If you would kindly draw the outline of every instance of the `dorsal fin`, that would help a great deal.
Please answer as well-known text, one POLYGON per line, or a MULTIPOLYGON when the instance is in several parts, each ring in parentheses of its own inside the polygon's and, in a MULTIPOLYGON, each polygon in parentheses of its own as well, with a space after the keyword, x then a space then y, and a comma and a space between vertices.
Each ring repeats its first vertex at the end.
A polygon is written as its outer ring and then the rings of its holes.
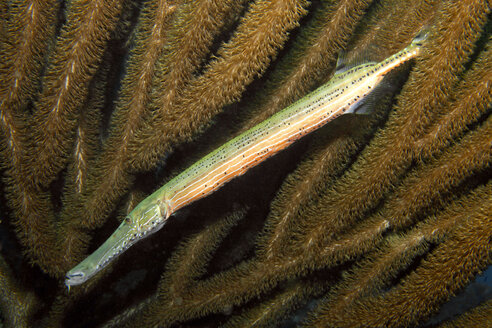
POLYGON ((351 114, 364 115, 371 114, 380 99, 395 92, 395 88, 393 84, 386 78, 378 85, 365 97, 359 101, 351 105, 345 112, 345 114, 351 114))
POLYGON ((347 64, 347 58, 346 54, 348 54, 344 51, 341 51, 338 55, 335 71, 335 74, 338 74, 344 72, 349 69, 346 64, 347 64))
POLYGON ((338 56, 335 72, 337 74, 344 72, 354 67, 364 64, 368 63, 373 62, 370 58, 368 51, 363 51, 356 55, 350 58, 345 50, 341 50, 338 56))
POLYGON ((412 44, 419 46, 421 46, 423 42, 427 39, 430 33, 430 26, 428 25, 424 25, 417 34, 412 41, 412 44))

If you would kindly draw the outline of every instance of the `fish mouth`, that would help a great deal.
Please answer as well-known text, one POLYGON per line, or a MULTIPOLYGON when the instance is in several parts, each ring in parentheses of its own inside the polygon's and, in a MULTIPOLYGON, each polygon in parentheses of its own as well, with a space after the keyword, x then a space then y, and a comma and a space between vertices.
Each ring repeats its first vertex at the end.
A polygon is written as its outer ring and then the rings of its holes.
POLYGON ((71 271, 66 274, 65 281, 65 285, 68 286, 78 285, 81 284, 87 280, 88 278, 84 272, 77 270, 75 271, 71 271))
POLYGON ((129 226, 123 222, 117 230, 94 252, 77 265, 67 272, 65 278, 65 285, 68 287, 81 284, 85 282, 90 278, 103 269, 112 261, 129 247, 132 244, 128 242, 130 230, 129 226))
POLYGON ((104 269, 110 263, 124 252, 135 243, 141 239, 159 230, 164 224, 166 220, 159 220, 161 208, 154 205, 143 212, 143 218, 139 216, 139 219, 143 222, 143 227, 133 225, 130 217, 127 217, 113 233, 100 247, 67 273, 65 277, 65 284, 67 287, 84 283, 98 272, 104 269))

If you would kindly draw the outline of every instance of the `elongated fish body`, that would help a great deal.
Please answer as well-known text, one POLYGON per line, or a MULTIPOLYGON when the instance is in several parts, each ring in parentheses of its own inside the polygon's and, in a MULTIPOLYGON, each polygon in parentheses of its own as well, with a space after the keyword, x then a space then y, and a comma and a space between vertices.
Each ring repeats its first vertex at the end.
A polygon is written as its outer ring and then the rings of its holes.
POLYGON ((261 123, 226 143, 194 164, 142 201, 125 219, 109 239, 92 254, 67 273, 65 282, 67 286, 80 284, 102 269, 113 259, 139 240, 160 229, 172 213, 189 204, 212 193, 229 181, 283 149, 305 135, 315 130, 344 113, 354 113, 360 103, 381 81, 389 71, 418 55, 423 37, 417 37, 408 47, 379 63, 368 62, 354 67, 343 72, 337 72, 330 81, 313 92, 261 123))

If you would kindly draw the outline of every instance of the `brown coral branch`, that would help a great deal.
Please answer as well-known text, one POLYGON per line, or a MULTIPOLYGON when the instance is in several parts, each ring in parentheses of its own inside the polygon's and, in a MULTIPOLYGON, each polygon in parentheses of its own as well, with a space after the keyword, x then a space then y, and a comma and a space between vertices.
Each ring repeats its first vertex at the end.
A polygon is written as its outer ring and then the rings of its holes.
MULTIPOLYGON (((406 228, 427 212, 430 207, 440 207, 448 202, 453 190, 459 186, 476 173, 485 170, 488 166, 492 157, 490 142, 486 136, 492 132, 489 118, 483 126, 465 136, 461 142, 445 151, 442 156, 427 164, 420 167, 406 178, 396 190, 386 199, 384 204, 377 214, 370 217, 357 225, 355 229, 350 229, 342 235, 344 237, 326 238, 322 241, 311 238, 307 246, 301 249, 305 252, 311 247, 316 248, 315 254, 320 254, 315 261, 320 264, 343 259, 343 254, 347 258, 355 258, 376 245, 380 240, 380 234, 388 229, 400 230, 406 228), (341 246, 352 245, 354 250, 345 249, 341 246), (338 245, 335 249, 334 245, 338 245), (327 250, 331 250, 331 254, 327 250)), ((329 223, 319 222, 320 229, 327 228, 323 226, 329 223)))
POLYGON ((217 54, 217 58, 208 65, 203 75, 192 81, 172 107, 157 112, 147 128, 136 136, 133 146, 135 154, 131 164, 135 167, 149 167, 154 165, 161 156, 169 151, 171 145, 183 140, 187 140, 200 129, 226 105, 239 99, 247 84, 264 71, 281 46, 286 41, 289 31, 297 25, 299 20, 305 12, 306 1, 258 1, 252 5, 231 40, 221 47, 217 54), (160 134, 154 135, 155 130, 164 131, 160 134))
POLYGON ((490 230, 492 223, 486 209, 479 209, 457 228, 450 239, 442 244, 425 260, 423 264, 405 279, 402 284, 384 295, 375 299, 369 299, 356 306, 353 311, 364 317, 364 311, 360 309, 371 307, 371 314, 365 324, 372 326, 385 326, 408 325, 430 314, 437 304, 447 300, 449 294, 457 291, 461 288, 480 270, 490 263, 490 230), (387 312, 388 308, 392 309, 389 316, 387 312), (406 295, 402 299, 401 294, 406 295))
POLYGON ((159 296, 155 301, 148 303, 141 312, 127 321, 125 326, 131 327, 136 324, 146 326, 157 325, 162 327, 167 326, 181 318, 196 316, 197 314, 204 313, 206 310, 200 307, 190 307, 189 300, 197 281, 203 274, 212 254, 226 234, 237 222, 244 215, 244 211, 239 211, 220 220, 203 231, 193 236, 176 250, 169 262, 168 267, 161 280, 158 292, 159 296), (167 310, 178 307, 189 309, 184 311, 172 312, 167 310), (190 252, 196 255, 190 257, 190 252))
MULTIPOLYGON (((7 21, 8 17, 8 8, 9 4, 5 1, 4 1, 0 3, 0 20, 3 21, 7 21)), ((4 38, 6 29, 4 25, 3 24, 0 28, 0 39, 2 39, 4 38)))
MULTIPOLYGON (((312 163, 304 163, 305 168, 296 171, 296 175, 288 178, 300 182, 294 185, 286 184, 281 192, 290 192, 291 198, 284 196, 278 197, 284 201, 274 203, 273 221, 269 221, 275 228, 276 232, 269 232, 279 245, 292 237, 287 235, 284 239, 280 239, 280 233, 291 230, 284 225, 291 224, 296 220, 301 220, 302 215, 296 208, 304 206, 302 199, 310 199, 317 198, 322 188, 329 184, 326 175, 340 175, 341 164, 347 161, 357 148, 357 144, 361 144, 360 138, 368 139, 369 134, 367 133, 354 140, 338 140, 326 148, 322 156, 316 156, 312 163), (333 164, 323 164, 327 160, 333 161, 333 164), (280 213, 275 213, 275 208, 279 208, 280 213), (319 169, 325 165, 327 169, 319 169)), ((408 16, 408 8, 393 9, 399 7, 392 4, 379 5, 371 17, 374 22, 368 26, 371 40, 376 40, 373 48, 377 54, 387 55, 388 51, 382 51, 390 44, 396 44, 400 46, 414 36, 424 21, 428 20, 436 4, 423 3, 412 3, 414 12, 408 16), (411 17, 405 28, 410 28, 410 33, 398 29, 398 36, 392 35, 391 40, 381 35, 389 30, 393 32, 395 24, 401 24, 401 19, 407 19, 411 17), (390 7, 395 12, 389 14, 386 7, 390 7), (392 26, 392 29, 382 28, 381 26, 385 27, 392 26), (384 18, 383 14, 389 16, 384 18)), ((270 250, 269 257, 275 244, 268 242, 261 242, 260 244, 267 245, 270 250)), ((336 21, 333 26, 329 25, 330 29, 343 25, 336 21)), ((358 42, 358 48, 363 48, 360 43, 367 43, 367 40, 358 42)), ((368 32, 364 28, 364 36, 368 32)), ((358 126, 353 130, 361 130, 358 126)), ((390 50, 395 51, 394 45, 390 50)), ((305 81, 299 85, 306 85, 305 81)))
POLYGON ((417 145, 422 148, 418 151, 421 158, 433 156, 435 151, 450 143, 455 138, 487 112, 492 101, 491 83, 492 79, 492 41, 490 38, 484 49, 479 55, 476 61, 473 65, 464 75, 451 101, 444 105, 440 114, 443 117, 432 126, 428 128, 427 134, 417 142, 417 145))
POLYGON ((76 197, 82 195, 82 191, 86 188, 88 176, 89 168, 97 152, 101 150, 99 135, 99 128, 101 124, 101 115, 104 104, 104 92, 108 75, 108 70, 100 70, 93 79, 92 83, 96 85, 89 90, 88 96, 83 106, 84 110, 79 113, 77 123, 74 146, 71 163, 69 170, 70 177, 67 180, 67 184, 71 185, 73 182, 73 192, 76 197))
MULTIPOLYGON (((76 191, 74 192, 70 189, 66 192, 62 214, 63 223, 60 228, 60 236, 58 246, 67 262, 58 270, 61 275, 70 267, 74 265, 76 259, 84 254, 89 238, 86 231, 79 228, 86 221, 73 218, 83 218, 87 215, 83 205, 87 194, 92 195, 93 180, 95 175, 99 175, 104 171, 108 178, 112 174, 105 171, 99 161, 102 153, 106 156, 111 156, 115 154, 115 149, 107 149, 115 146, 114 142, 119 140, 121 148, 125 148, 125 140, 136 124, 135 119, 139 117, 146 103, 145 93, 154 70, 148 66, 153 62, 159 53, 164 26, 167 22, 163 19, 171 13, 168 9, 160 7, 162 16, 154 17, 156 10, 153 4, 149 4, 149 8, 143 8, 143 17, 141 26, 138 26, 136 34, 142 37, 146 44, 138 41, 129 60, 128 78, 123 80, 121 87, 129 93, 123 95, 116 107, 115 118, 113 118, 113 130, 122 129, 118 131, 112 131, 113 133, 103 146, 99 146, 99 140, 100 114, 97 112, 103 109, 105 93, 104 92, 109 73, 107 68, 114 59, 110 56, 106 56, 103 60, 104 68, 99 70, 92 80, 85 106, 87 110, 79 113, 77 132, 83 128, 88 139, 82 144, 87 147, 84 162, 80 162, 76 157, 71 164, 67 184, 76 191), (77 181, 80 182, 81 173, 84 178, 83 188, 77 188, 77 181), (156 18, 164 20, 158 24, 153 24, 156 18), (84 127, 84 121, 91 124, 84 127), (95 152, 96 147, 99 147, 99 151, 95 152), (142 63, 147 60, 148 65, 142 63), (84 172, 79 169, 83 167, 84 172)), ((116 25, 116 30, 123 29, 128 22, 124 20, 116 25)), ((79 141, 76 137, 74 151, 78 150, 79 141)), ((119 171, 117 165, 114 165, 113 172, 119 171)))
MULTIPOLYGON (((104 91, 107 86, 107 81, 109 73, 109 69, 100 69, 96 74, 91 82, 92 86, 89 91, 86 100, 83 105, 84 109, 79 112, 77 116, 77 124, 73 150, 65 179, 65 190, 62 201, 64 205, 61 214, 61 220, 58 226, 58 237, 57 247, 61 252, 64 262, 58 263, 57 270, 59 275, 63 275, 67 268, 73 265, 73 256, 83 251, 89 239, 86 232, 83 232, 76 228, 79 224, 70 219, 79 212, 77 200, 83 199, 83 191, 87 190, 88 177, 91 165, 93 165, 96 154, 101 151, 101 143, 99 137, 99 131, 101 124, 101 116, 104 105, 104 91)), ((102 61, 106 62, 114 58, 107 57, 102 61)))
MULTIPOLYGON (((11 1, 8 6, 2 26, 3 32, 0 41, 0 50, 2 59, 0 63, 0 112, 18 113, 24 110, 27 103, 32 97, 38 85, 40 72, 45 54, 48 49, 49 41, 53 36, 55 19, 59 6, 58 1, 11 1)), ((6 1, 1 4, 7 6, 6 1)))
POLYGON ((273 327, 278 326, 287 315, 296 309, 302 304, 308 300, 318 296, 326 290, 326 283, 311 281, 301 281, 290 283, 280 292, 270 299, 263 302, 254 307, 247 310, 237 315, 233 315, 231 319, 221 326, 222 328, 233 327, 273 327))
POLYGON ((80 0, 69 3, 67 15, 67 24, 63 26, 62 30, 49 59, 49 64, 43 80, 43 89, 35 105, 33 121, 36 126, 33 130, 33 149, 30 155, 30 178, 33 182, 45 185, 51 181, 65 164, 69 151, 73 145, 76 117, 78 110, 86 97, 89 83, 94 74, 103 54, 110 33, 115 27, 121 6, 121 0, 93 1, 80 0))
POLYGON ((370 59, 379 61, 387 57, 401 49, 403 43, 407 42, 416 35, 423 26, 430 23, 433 19, 440 2, 435 0, 431 1, 424 0, 420 1, 406 1, 396 2, 392 0, 379 1, 374 5, 370 14, 370 18, 366 20, 365 24, 359 26, 360 31, 356 31, 353 42, 350 46, 346 58, 348 62, 361 55, 370 56, 370 59))
POLYGON ((438 327, 442 328, 448 328, 471 327, 485 327, 489 324, 492 317, 492 300, 489 300, 480 305, 473 309, 461 315, 457 318, 443 324, 438 327))
MULTIPOLYGON (((475 173, 485 170, 491 161, 490 142, 486 136, 492 133, 489 119, 484 126, 464 137, 462 142, 449 149, 439 158, 421 167, 403 181, 402 183, 386 201, 384 205, 377 214, 370 217, 357 225, 355 229, 350 229, 334 239, 328 238, 322 241, 311 240, 307 247, 314 247, 316 251, 310 252, 308 248, 303 248, 305 252, 318 254, 315 261, 319 265, 323 263, 332 263, 359 256, 363 254, 381 242, 381 234, 391 228, 398 231, 407 227, 428 211, 428 207, 440 207, 447 203, 452 191, 475 173)), ((325 223, 321 222, 318 224, 322 227, 325 223)))
MULTIPOLYGON (((292 237, 289 233, 292 229, 294 222, 316 204, 320 194, 333 179, 342 173, 350 162, 350 158, 365 141, 369 133, 365 126, 351 122, 349 126, 343 127, 349 130, 360 130, 358 134, 338 134, 326 146, 324 140, 320 140, 309 153, 308 157, 301 163, 293 174, 289 175, 272 203, 272 211, 267 219, 264 236, 258 242, 261 256, 271 257, 279 254, 292 237)), ((336 132, 340 131, 333 123, 333 127, 336 132)))
MULTIPOLYGON (((455 202, 447 209, 434 218, 430 218, 403 236, 394 236, 386 240, 380 250, 372 255, 342 281, 334 291, 330 292, 328 297, 311 316, 310 325, 315 326, 330 325, 348 327, 358 327, 362 326, 387 327, 395 325, 407 326, 411 322, 401 321, 391 323, 393 317, 400 317, 401 312, 394 315, 394 311, 376 312, 370 315, 364 314, 368 301, 381 311, 385 305, 391 306, 383 301, 390 293, 405 293, 404 304, 394 305, 403 311, 403 308, 413 302, 410 307, 423 307, 423 302, 442 302, 444 295, 439 299, 433 299, 434 295, 442 294, 442 287, 432 286, 426 283, 414 285, 410 288, 421 288, 423 293, 411 295, 412 291, 405 290, 409 279, 425 279, 419 275, 419 271, 437 270, 427 274, 447 275, 456 273, 456 268, 462 267, 450 265, 442 272, 437 261, 433 262, 434 268, 423 265, 413 273, 394 289, 386 293, 378 293, 372 296, 375 292, 383 288, 406 267, 411 264, 413 258, 428 251, 430 243, 444 242, 436 252, 431 252, 429 261, 439 254, 441 248, 449 249, 458 230, 467 225, 471 219, 479 225, 490 210, 490 205, 483 207, 484 202, 491 197, 491 184, 477 188, 473 193, 455 202)), ((429 312, 406 311, 407 320, 414 320, 427 316, 429 312)), ((468 239, 467 246, 476 239, 468 239)), ((445 256, 455 257, 452 252, 445 256)), ((486 224, 485 231, 492 226, 486 224)), ((472 269, 476 273, 477 265, 472 269)), ((427 311, 433 307, 425 307, 427 311)))
POLYGON ((20 327, 30 327, 30 318, 39 306, 39 302, 34 293, 25 289, 15 278, 14 274, 2 256, 0 256, 0 308, 2 315, 3 322, 8 327, 20 327))
MULTIPOLYGON (((165 111, 175 100, 176 95, 192 76, 197 67, 204 59, 211 44, 224 25, 241 7, 242 1, 232 1, 218 2, 202 1, 198 3, 191 2, 175 9, 176 5, 164 2, 159 7, 166 6, 165 11, 156 11, 153 4, 149 9, 144 11, 142 20, 147 23, 141 26, 137 36, 151 34, 138 43, 136 49, 131 55, 129 65, 130 69, 128 79, 124 81, 121 93, 122 99, 116 109, 113 125, 116 127, 105 146, 104 156, 100 158, 97 166, 102 168, 91 179, 94 185, 84 206, 89 218, 82 224, 92 228, 100 224, 117 199, 127 190, 132 179, 129 162, 132 156, 131 145, 135 138, 137 129, 143 129, 152 112, 152 108, 156 106, 165 111), (164 42, 165 27, 170 17, 153 17, 155 12, 166 12, 168 16, 175 10, 176 23, 171 30, 166 32, 168 41, 164 42), (152 87, 156 90, 149 94, 152 87), (151 98, 156 104, 151 104, 151 98), (159 24, 153 23, 154 19, 159 24)), ((153 148, 147 148, 147 151, 154 152, 153 148)), ((166 134, 164 129, 161 134, 166 134)))
MULTIPOLYGON (((382 197, 409 167, 415 150, 411 146, 431 120, 433 110, 438 104, 439 99, 446 100, 443 90, 451 90, 457 79, 457 75, 471 52, 473 42, 478 40, 480 27, 484 21, 489 7, 478 0, 476 4, 480 9, 467 5, 461 9, 466 11, 472 7, 484 16, 475 17, 467 16, 470 20, 467 24, 461 25, 455 29, 446 29, 445 33, 454 33, 444 43, 441 34, 437 40, 431 37, 422 57, 417 63, 415 70, 404 87, 398 103, 396 112, 390 119, 384 131, 376 136, 347 173, 332 187, 326 192, 315 213, 309 213, 298 225, 299 234, 305 234, 310 240, 317 234, 332 235, 342 227, 352 224, 358 218, 378 204, 382 197), (331 222, 329 230, 320 229, 318 224, 319 220, 331 222), (453 49, 459 46, 456 41, 460 41, 459 47, 460 51, 449 58, 448 46, 453 49), (431 85, 426 82, 430 77, 435 82, 431 85), (439 76, 434 75, 436 70, 443 70, 439 76), (357 190, 356 197, 353 190, 357 190)), ((464 4, 461 2, 455 6, 444 6, 439 24, 456 19, 454 11, 464 4)))
POLYGON ((1 144, 1 165, 6 169, 5 182, 7 186, 6 197, 17 218, 13 223, 17 227, 21 241, 26 247, 26 251, 33 260, 40 261, 45 266, 49 266, 51 251, 47 245, 53 245, 54 237, 54 227, 44 219, 52 216, 52 210, 46 193, 29 184, 26 178, 28 165, 25 161, 26 156, 31 150, 28 129, 26 106, 38 86, 39 79, 44 57, 48 49, 49 41, 53 36, 55 25, 55 19, 59 6, 57 1, 13 1, 9 6, 1 41, 0 82, 0 123, 2 131, 1 144))
POLYGON ((283 76, 274 77, 266 87, 265 99, 262 104, 254 103, 255 108, 251 114, 251 118, 245 123, 243 131, 258 124, 276 112, 284 108, 310 91, 322 81, 328 79, 330 70, 334 65, 337 53, 345 46, 356 25, 362 17, 371 1, 359 0, 348 0, 333 4, 326 4, 321 17, 317 18, 314 25, 318 30, 314 32, 310 31, 300 37, 299 43, 308 43, 309 45, 304 53, 291 55, 294 59, 278 63, 287 67, 295 67, 286 74, 284 70, 279 70, 283 76))
MULTIPOLYGON (((24 183, 25 165, 21 159, 29 151, 27 142, 24 112, 26 104, 32 96, 37 86, 44 56, 48 48, 48 41, 54 32, 54 20, 58 7, 57 1, 15 1, 10 4, 8 9, 1 41, 0 82, 0 123, 2 130, 2 166, 8 169, 9 184, 19 184, 24 183)), ((22 192, 9 197, 13 199, 21 198, 22 192)))
POLYGON ((391 218, 391 225, 400 228, 405 227, 416 218, 419 213, 432 205, 437 206, 445 201, 454 190, 468 178, 488 167, 492 159, 492 141, 486 137, 492 135, 492 118, 488 118, 482 126, 463 137, 460 143, 446 150, 441 157, 427 165, 423 165, 417 172, 406 179, 398 190, 394 193, 381 213, 383 217, 391 218))

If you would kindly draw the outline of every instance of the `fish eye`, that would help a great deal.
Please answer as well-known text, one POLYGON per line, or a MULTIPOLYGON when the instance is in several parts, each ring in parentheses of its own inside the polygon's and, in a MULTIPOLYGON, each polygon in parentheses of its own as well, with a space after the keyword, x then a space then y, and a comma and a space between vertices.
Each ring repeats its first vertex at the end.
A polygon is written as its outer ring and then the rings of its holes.
POLYGON ((131 223, 131 219, 128 215, 124 220, 124 221, 126 224, 130 224, 131 223))

